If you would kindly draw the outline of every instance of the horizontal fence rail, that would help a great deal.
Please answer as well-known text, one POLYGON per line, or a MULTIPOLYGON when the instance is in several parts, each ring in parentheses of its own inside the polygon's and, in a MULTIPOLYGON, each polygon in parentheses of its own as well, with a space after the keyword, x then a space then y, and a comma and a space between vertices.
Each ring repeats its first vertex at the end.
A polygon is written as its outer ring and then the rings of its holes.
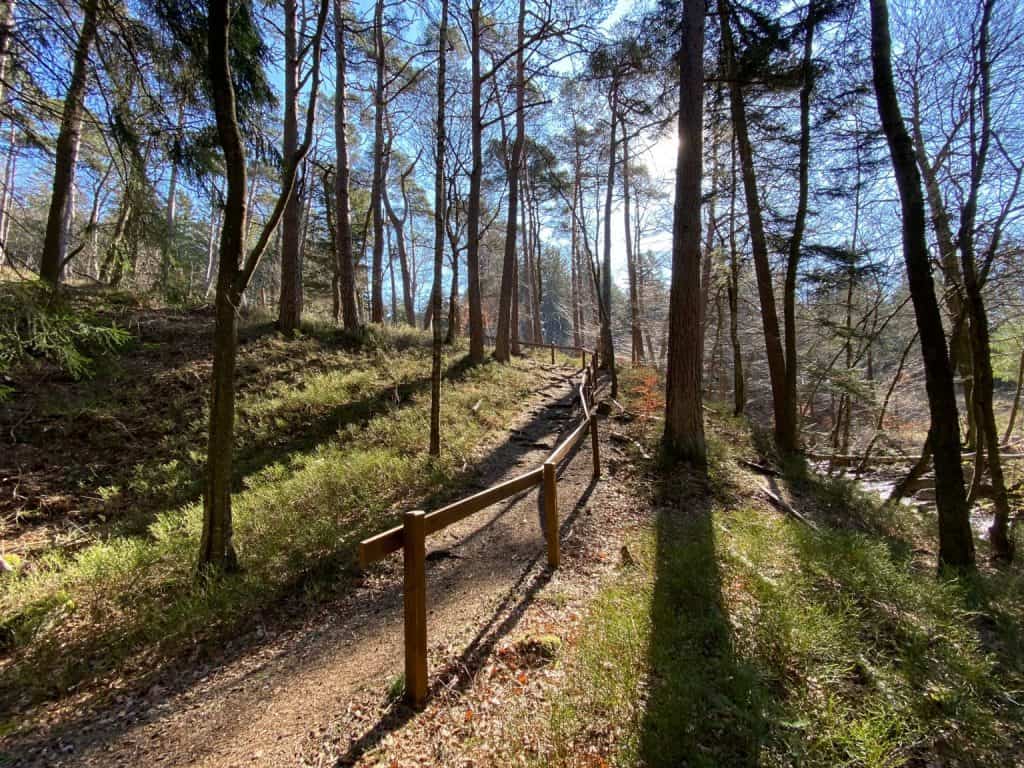
MULTIPOLYGON (((425 541, 426 537, 494 504, 537 486, 541 486, 544 531, 548 565, 554 569, 560 566, 560 549, 557 486, 557 468, 589 430, 592 441, 593 477, 600 477, 600 466, 597 415, 593 409, 597 370, 595 354, 579 347, 557 347, 583 356, 584 362, 576 391, 583 413, 583 421, 552 450, 541 466, 428 513, 417 510, 404 513, 402 524, 363 540, 359 545, 359 564, 363 568, 399 550, 403 550, 403 593, 406 697, 413 706, 420 708, 425 702, 428 690, 426 626, 425 541), (591 357, 589 367, 586 362, 588 351, 591 357)), ((521 344, 552 349, 553 360, 555 345, 521 344)))

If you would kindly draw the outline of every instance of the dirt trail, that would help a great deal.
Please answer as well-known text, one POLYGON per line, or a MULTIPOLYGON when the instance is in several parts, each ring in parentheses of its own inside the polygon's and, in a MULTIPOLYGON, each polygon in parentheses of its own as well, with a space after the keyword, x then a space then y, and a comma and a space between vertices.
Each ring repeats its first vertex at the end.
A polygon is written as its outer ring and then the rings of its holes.
MULTIPOLYGON (((401 561, 399 553, 367 571, 357 588, 330 606, 317 608, 299 627, 262 629, 196 676, 194 664, 183 663, 163 676, 162 682, 136 697, 125 697, 112 708, 66 720, 6 748, 17 766, 188 766, 297 765, 328 729, 335 733, 340 765, 352 763, 413 715, 397 704, 383 721, 369 711, 402 669, 401 561), (338 722, 346 722, 347 733, 338 733, 338 722)), ((561 577, 545 568, 536 489, 479 513, 428 539, 428 641, 434 686, 458 686, 460 674, 444 674, 445 669, 469 672, 514 625, 538 590, 561 577)), ((567 372, 549 368, 546 382, 526 405, 526 414, 480 468, 476 485, 485 487, 539 465, 553 446, 580 418, 567 372)), ((586 545, 574 537, 574 528, 605 483, 593 480, 588 439, 562 471, 558 488, 565 550, 586 545)))

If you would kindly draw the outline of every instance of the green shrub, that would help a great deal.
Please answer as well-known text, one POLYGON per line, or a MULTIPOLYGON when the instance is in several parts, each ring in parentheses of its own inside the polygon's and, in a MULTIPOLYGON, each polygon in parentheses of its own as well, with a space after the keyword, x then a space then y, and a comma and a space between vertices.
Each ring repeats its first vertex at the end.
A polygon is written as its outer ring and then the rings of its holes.
POLYGON ((115 325, 108 325, 72 308, 56 293, 41 281, 0 283, 0 373, 6 372, 21 362, 34 358, 46 360, 75 379, 91 376, 94 355, 109 353, 125 345, 131 337, 128 331, 115 325))

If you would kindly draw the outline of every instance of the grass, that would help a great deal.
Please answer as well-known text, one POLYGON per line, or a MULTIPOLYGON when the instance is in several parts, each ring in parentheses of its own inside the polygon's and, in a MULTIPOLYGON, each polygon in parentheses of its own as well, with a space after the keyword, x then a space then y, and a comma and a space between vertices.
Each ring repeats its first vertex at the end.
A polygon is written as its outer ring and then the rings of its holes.
MULTIPOLYGON (((315 600, 344 586, 359 539, 390 524, 401 504, 419 503, 454 486, 464 465, 472 463, 482 444, 519 411, 532 377, 530 364, 463 366, 458 353, 447 357, 448 375, 442 390, 443 455, 431 460, 425 450, 429 425, 429 353, 423 333, 406 332, 393 339, 352 339, 315 327, 307 339, 296 342, 266 341, 262 344, 294 344, 298 361, 278 356, 279 382, 244 390, 239 402, 239 491, 234 498, 234 530, 243 572, 236 577, 197 582, 193 573, 202 513, 200 500, 145 511, 150 523, 140 530, 99 537, 78 551, 55 549, 36 557, 20 578, 0 579, 0 631, 9 653, 0 666, 0 685, 5 705, 56 697, 115 671, 130 674, 154 668, 165 657, 233 635, 288 598, 315 600), (296 371, 304 344, 329 359, 296 371)), ((156 451, 164 460, 138 466, 134 481, 168 486, 157 497, 179 499, 194 493, 202 459, 202 415, 167 434, 156 451)))
POLYGON ((738 421, 714 419, 709 482, 670 473, 657 475, 653 501, 659 516, 629 544, 636 563, 603 588, 591 604, 580 642, 568 655, 566 682, 551 705, 548 743, 554 746, 539 764, 559 766, 633 765, 662 766, 895 766, 1016 764, 1024 750, 1024 649, 1020 629, 1024 620, 1024 576, 1019 566, 956 580, 936 578, 931 561, 924 567, 901 529, 880 532, 891 515, 847 483, 819 482, 798 473, 794 485, 825 512, 819 532, 750 499, 730 454, 742 449, 738 421), (849 524, 867 514, 867 524, 849 524))

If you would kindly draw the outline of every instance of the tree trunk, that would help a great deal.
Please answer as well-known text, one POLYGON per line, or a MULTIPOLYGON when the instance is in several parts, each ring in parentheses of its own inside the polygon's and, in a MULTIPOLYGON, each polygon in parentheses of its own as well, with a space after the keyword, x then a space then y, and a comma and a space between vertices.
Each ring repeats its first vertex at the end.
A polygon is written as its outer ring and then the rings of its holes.
POLYGON ((744 413, 746 400, 745 383, 742 352, 738 329, 740 264, 736 238, 736 207, 737 185, 736 146, 734 138, 731 142, 731 178, 729 236, 730 260, 729 280, 727 285, 730 319, 730 339, 733 355, 733 371, 734 415, 738 416, 744 413))
POLYGON ((707 462, 702 407, 703 334, 701 312, 701 208, 703 77, 704 0, 684 0, 680 54, 678 139, 673 220, 672 273, 669 312, 669 346, 666 378, 665 447, 672 455, 702 465, 707 462))
POLYGON ((334 194, 336 237, 336 248, 335 252, 339 300, 343 327, 347 330, 355 330, 359 325, 359 315, 356 300, 356 287, 352 240, 350 193, 350 170, 347 135, 347 64, 343 4, 343 0, 334 0, 335 28, 336 74, 334 121, 336 156, 336 166, 334 194))
POLYGON ((219 144, 224 154, 227 189, 221 238, 215 304, 214 351, 203 521, 198 563, 199 569, 223 572, 237 569, 238 563, 232 539, 231 489, 238 310, 252 277, 294 191, 296 176, 312 142, 320 75, 323 30, 330 0, 322 0, 311 45, 310 93, 304 140, 285 161, 281 193, 254 247, 245 256, 246 214, 246 157, 237 114, 230 62, 230 10, 226 2, 208 0, 208 70, 219 144))
POLYGON ((806 12, 799 107, 798 198, 793 229, 789 244, 783 299, 785 357, 784 402, 786 424, 791 431, 790 448, 795 449, 799 443, 797 346, 796 309, 796 287, 808 206, 810 142, 810 98, 814 83, 814 74, 812 57, 814 32, 816 23, 815 0, 810 0, 806 12))
POLYGON ((176 198, 179 171, 178 158, 178 146, 183 138, 185 111, 184 104, 179 105, 175 136, 175 146, 170 158, 171 170, 165 214, 166 240, 164 244, 161 261, 160 282, 162 290, 167 290, 167 283, 172 266, 175 247, 176 198))
POLYGON ((771 271, 768 259, 767 244, 758 194, 752 149, 748 133, 746 107, 738 74, 730 20, 731 6, 725 5, 720 16, 723 49, 729 85, 732 120, 735 133, 746 200, 751 246, 761 306, 761 315, 772 394, 776 442, 780 450, 787 453, 796 450, 795 424, 789 419, 790 413, 786 399, 786 366, 780 334, 771 271))
POLYGON ((582 326, 581 313, 580 280, 578 265, 579 257, 578 228, 575 213, 578 204, 579 184, 578 176, 574 167, 572 206, 573 210, 570 216, 571 236, 570 266, 571 288, 571 300, 573 339, 574 346, 578 347, 582 346, 581 324, 582 326))
POLYGON ((373 231, 373 245, 371 275, 371 323, 382 323, 384 314, 383 291, 384 214, 383 209, 384 164, 385 58, 386 54, 383 30, 383 20, 384 0, 376 0, 373 29, 375 70, 374 109, 373 175, 370 201, 373 231))
POLYGON ((81 132, 85 95, 88 75, 89 55, 97 30, 98 0, 85 0, 83 7, 83 19, 74 55, 71 81, 65 98, 56 149, 56 156, 52 190, 40 268, 40 277, 56 286, 61 280, 67 247, 70 225, 74 183, 81 132))
POLYGON ((391 222, 395 235, 402 278, 403 296, 403 304, 405 315, 405 320, 411 327, 416 327, 416 320, 414 300, 412 291, 409 259, 406 246, 405 227, 405 222, 408 216, 409 204, 406 189, 407 178, 415 170, 415 161, 401 176, 400 181, 404 204, 404 210, 400 218, 391 204, 386 178, 382 191, 382 195, 387 215, 391 222))
POLYGON ((1003 444, 1010 442, 1020 405, 1022 388, 1024 388, 1024 347, 1022 347, 1018 370, 1017 382, 1013 404, 1006 429, 1003 438, 1003 444))
POLYGON ((616 129, 618 109, 618 84, 613 81, 609 95, 609 131, 609 157, 606 181, 606 192, 604 206, 604 233, 600 291, 598 300, 601 307, 601 336, 600 353, 601 367, 609 372, 611 377, 610 397, 617 398, 617 384, 616 363, 614 355, 614 343, 611 326, 612 293, 611 260, 611 220, 618 146, 616 136, 616 129))
POLYGON ((469 334, 470 338, 469 360, 472 365, 482 364, 484 356, 484 327, 481 296, 479 255, 481 195, 483 163, 482 133, 481 30, 481 0, 472 0, 470 11, 471 35, 471 140, 472 152, 469 197, 467 203, 467 285, 469 334))
POLYGON ((237 119, 229 56, 229 11, 227 3, 208 0, 209 26, 208 30, 209 72, 219 139, 225 158, 227 185, 215 301, 214 364, 212 378, 203 525, 199 556, 199 567, 225 571, 237 570, 238 562, 233 543, 231 511, 231 492, 234 410, 234 380, 237 349, 237 308, 241 298, 237 278, 244 251, 244 239, 246 227, 246 165, 244 147, 237 119))
POLYGON ((433 286, 431 300, 434 316, 433 329, 431 389, 431 411, 429 449, 430 456, 440 456, 440 397, 442 345, 441 327, 442 275, 444 250, 446 203, 445 155, 446 143, 445 111, 446 105, 446 64, 448 44, 448 0, 441 0, 441 16, 439 30, 439 52, 437 74, 437 103, 435 161, 434 220, 434 253, 433 286))
MULTIPOLYGON (((300 327, 303 304, 303 289, 300 250, 302 203, 299 194, 292 194, 286 204, 281 222, 280 254, 281 264, 280 296, 278 310, 277 328, 288 337, 300 327)), ((298 102, 300 58, 297 25, 298 5, 296 0, 284 0, 284 107, 282 156, 287 158, 293 155, 298 145, 298 102)))
POLYGON ((967 429, 964 441, 968 448, 976 447, 976 421, 974 410, 970 405, 974 400, 974 379, 970 341, 969 319, 963 300, 963 284, 960 265, 957 258, 957 248, 936 169, 929 158, 921 129, 919 85, 916 81, 912 85, 912 112, 910 122, 916 157, 923 181, 939 254, 938 260, 943 276, 945 289, 943 299, 951 318, 950 355, 960 376, 965 405, 967 429))
POLYGON ((506 231, 494 355, 499 362, 509 362, 512 349, 512 333, 518 347, 518 308, 513 300, 513 293, 517 294, 516 239, 519 210, 519 178, 525 140, 525 36, 526 0, 520 0, 517 27, 517 45, 515 71, 516 129, 508 171, 508 193, 506 231))
POLYGON ((0 105, 4 104, 5 89, 8 77, 8 61, 15 28, 15 12, 16 4, 15 0, 0 0, 0 105))
POLYGON ((636 263, 636 254, 633 249, 630 193, 631 189, 631 175, 628 133, 628 127, 623 119, 622 124, 623 169, 622 174, 623 196, 623 217, 626 251, 627 271, 629 284, 631 334, 631 361, 635 366, 643 361, 643 340, 640 320, 639 293, 636 263))
POLYGON ((0 190, 0 266, 7 265, 10 260, 8 249, 8 238, 15 185, 19 149, 17 144, 16 127, 13 121, 10 129, 8 150, 4 168, 4 180, 2 190, 0 190))
POLYGON ((925 236, 925 210, 913 147, 901 114, 893 79, 887 1, 870 0, 871 18, 871 55, 874 85, 880 118, 888 143, 901 203, 903 245, 909 285, 921 341, 931 421, 929 440, 934 456, 936 480, 936 502, 939 520, 939 566, 970 567, 974 561, 974 548, 961 464, 959 427, 953 380, 938 303, 935 295, 925 236))
MULTIPOLYGON (((994 521, 989 530, 992 555, 995 559, 1009 561, 1013 559, 1014 547, 1009 535, 1010 510, 1001 463, 998 434, 993 409, 993 384, 989 324, 975 260, 975 224, 978 198, 983 179, 991 133, 988 46, 988 33, 993 0, 987 0, 983 3, 977 51, 979 101, 982 110, 979 142, 976 148, 972 137, 972 175, 970 189, 964 205, 957 239, 969 314, 973 367, 975 375, 974 398, 979 420, 978 430, 982 439, 978 441, 977 452, 980 458, 983 441, 993 490, 994 521)), ((975 485, 981 476, 979 471, 975 478, 975 485)))
POLYGON ((204 285, 204 297, 208 296, 212 288, 216 274, 215 264, 217 251, 216 247, 220 232, 221 219, 222 213, 218 208, 211 211, 211 219, 208 244, 207 263, 204 285))

